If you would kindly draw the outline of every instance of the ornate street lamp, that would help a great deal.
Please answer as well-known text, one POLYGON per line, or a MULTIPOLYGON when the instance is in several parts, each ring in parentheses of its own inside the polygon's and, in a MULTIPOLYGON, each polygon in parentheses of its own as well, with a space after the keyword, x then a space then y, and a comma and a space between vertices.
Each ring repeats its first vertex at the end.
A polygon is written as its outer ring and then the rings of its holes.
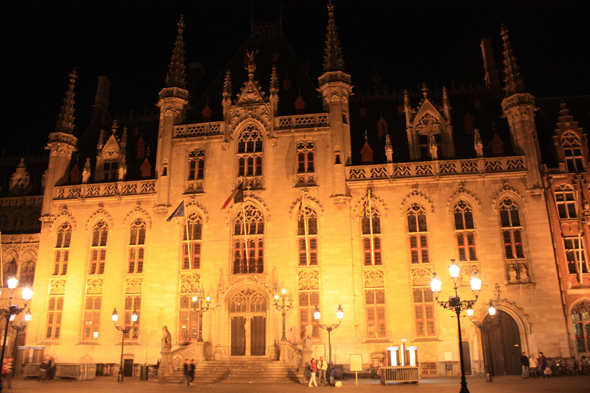
POLYGON ((458 324, 459 348, 461 373, 461 386, 460 393, 469 393, 465 377, 464 366, 464 360, 462 348, 461 326, 460 315, 461 311, 464 310, 472 309, 474 304, 477 300, 481 286, 481 280, 474 274, 470 281, 472 291, 475 295, 475 300, 461 300, 458 294, 458 290, 457 281, 459 276, 460 268, 456 263, 455 259, 452 259, 449 268, 449 272, 454 284, 455 296, 450 296, 448 301, 439 301, 438 297, 441 291, 442 283, 435 272, 431 281, 431 289, 436 298, 437 302, 444 308, 456 312, 458 324))
POLYGON ((191 300, 193 305, 193 309, 198 312, 199 320, 199 336, 197 342, 203 342, 202 333, 202 321, 204 313, 210 310, 210 304, 211 298, 208 296, 204 297, 203 289, 201 289, 198 294, 194 295, 191 300), (203 301, 206 301, 204 306, 203 301))
MULTIPOLYGON (((129 332, 134 326, 138 319, 138 313, 134 310, 131 316, 132 321, 132 325, 124 327, 115 325, 118 320, 118 313, 115 307, 112 314, 112 318, 114 326, 117 330, 122 332, 121 354, 120 363, 120 367, 118 375, 118 382, 124 382, 123 364, 124 344, 125 335, 129 333, 129 332)), ((99 335, 95 332, 95 338, 99 335)))
MULTIPOLYGON (((6 324, 2 349, 0 357, 0 365, 3 365, 3 363, 8 333, 9 322, 14 320, 15 316, 24 311, 33 294, 32 290, 27 287, 22 289, 21 295, 23 302, 23 307, 20 307, 12 303, 14 291, 18 283, 18 279, 12 277, 7 280, 8 287, 10 292, 9 299, 9 304, 8 308, 0 309, 0 314, 4 319, 6 324)), ((29 321, 31 318, 30 310, 25 315, 25 320, 29 321)), ((0 380, 0 393, 3 389, 2 383, 0 380)))
POLYGON ((275 293, 274 298, 275 299, 274 304, 275 308, 282 313, 282 336, 281 341, 287 341, 286 334, 286 312, 292 309, 292 304, 293 300, 291 295, 287 296, 287 291, 283 288, 280 293, 275 293), (279 303, 279 297, 281 300, 283 304, 279 303), (286 303, 287 299, 289 302, 288 306, 286 303))
POLYGON ((317 305, 313 313, 313 315, 315 320, 319 325, 320 328, 328 332, 329 344, 329 362, 327 372, 327 376, 328 380, 332 385, 332 358, 331 335, 331 331, 339 327, 342 321, 343 317, 343 310, 340 304, 335 315, 337 315, 338 323, 330 325, 323 324, 319 324, 319 321, 321 317, 321 313, 317 305))

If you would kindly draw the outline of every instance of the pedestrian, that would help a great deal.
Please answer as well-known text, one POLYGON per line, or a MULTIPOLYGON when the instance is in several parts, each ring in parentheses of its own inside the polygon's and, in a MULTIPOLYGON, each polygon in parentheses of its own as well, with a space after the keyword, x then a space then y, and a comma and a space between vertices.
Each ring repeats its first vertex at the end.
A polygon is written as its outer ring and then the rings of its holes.
POLYGON ((190 374, 190 386, 193 386, 192 383, 195 377, 195 372, 196 368, 195 361, 194 359, 191 359, 189 374, 190 374))
POLYGON ((40 374, 40 381, 43 382, 48 378, 48 371, 50 367, 49 364, 49 359, 46 357, 45 357, 42 362, 39 368, 40 374))
POLYGON ((312 385, 315 385, 315 387, 319 387, 318 386, 316 378, 317 368, 315 360, 315 358, 312 358, 309 365, 310 377, 309 383, 309 387, 312 387, 312 385))
POLYGON ((12 358, 8 358, 3 360, 2 368, 1 373, 1 377, 3 381, 4 386, 8 389, 11 389, 12 366, 13 359, 12 358))
POLYGON ((543 353, 544 352, 539 352, 539 355, 537 360, 538 364, 538 368, 539 372, 543 377, 543 378, 547 378, 547 376, 545 372, 547 365, 547 360, 543 353))
POLYGON ((187 383, 187 386, 191 386, 190 369, 190 364, 189 359, 185 359, 185 361, 183 367, 184 377, 187 383))
POLYGON ((522 378, 524 379, 528 379, 529 377, 529 359, 525 352, 523 352, 521 358, 522 374, 522 378))
POLYGON ((535 378, 537 378, 537 369, 538 363, 536 359, 534 358, 534 354, 531 354, 529 360, 529 367, 531 375, 535 378))
POLYGON ((323 356, 321 356, 317 365, 319 375, 318 379, 320 384, 322 384, 322 383, 327 385, 328 383, 327 378, 326 380, 327 363, 324 359, 323 356))

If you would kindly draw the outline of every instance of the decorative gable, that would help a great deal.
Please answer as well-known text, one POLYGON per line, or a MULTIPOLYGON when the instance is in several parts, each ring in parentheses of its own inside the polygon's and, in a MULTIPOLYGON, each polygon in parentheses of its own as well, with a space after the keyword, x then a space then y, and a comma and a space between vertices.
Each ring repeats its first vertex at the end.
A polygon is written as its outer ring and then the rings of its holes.
POLYGON ((30 176, 26 169, 26 164, 25 166, 24 158, 21 158, 21 160, 17 167, 15 172, 12 175, 10 181, 10 195, 23 195, 26 188, 29 184, 30 176))

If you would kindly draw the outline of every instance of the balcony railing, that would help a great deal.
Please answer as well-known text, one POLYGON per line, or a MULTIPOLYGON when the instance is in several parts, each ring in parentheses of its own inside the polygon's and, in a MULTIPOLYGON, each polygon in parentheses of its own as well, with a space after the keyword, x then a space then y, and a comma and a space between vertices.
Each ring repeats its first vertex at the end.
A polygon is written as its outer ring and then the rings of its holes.
POLYGON ((55 199, 61 200, 66 199, 88 198, 99 197, 133 195, 152 194, 156 192, 155 185, 156 179, 143 180, 123 182, 88 184, 65 186, 56 187, 56 194, 55 199))
POLYGON ((28 206, 42 206, 43 196, 19 196, 17 197, 9 197, 0 199, 0 207, 7 207, 28 206))
POLYGON ((209 123, 204 123, 183 125, 179 125, 174 127, 173 135, 177 138, 186 137, 210 136, 215 135, 220 135, 222 132, 222 126, 223 122, 213 122, 209 123))
POLYGON ((354 180, 385 179, 421 177, 434 177, 451 175, 517 172, 526 171, 525 160, 523 156, 511 157, 483 158, 473 159, 423 162, 399 163, 375 165, 357 166, 347 167, 347 180, 354 181, 354 180))
POLYGON ((321 114, 312 114, 298 115, 279 117, 275 117, 275 129, 279 130, 286 129, 309 128, 322 127, 329 126, 330 123, 328 114, 323 113, 321 114))

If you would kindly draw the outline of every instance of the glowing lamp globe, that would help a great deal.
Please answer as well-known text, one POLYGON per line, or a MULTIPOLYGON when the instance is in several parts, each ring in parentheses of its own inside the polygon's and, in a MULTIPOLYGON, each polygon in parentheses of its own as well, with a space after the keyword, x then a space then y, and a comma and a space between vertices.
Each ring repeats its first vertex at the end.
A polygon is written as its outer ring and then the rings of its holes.
POLYGON ((489 314, 493 316, 496 314, 496 309, 494 307, 492 302, 490 301, 489 307, 488 310, 489 314))
POLYGON ((480 290, 481 288, 481 279, 480 279, 474 274, 472 278, 470 279, 470 283, 472 291, 476 292, 480 290))
POLYGON ((434 273, 430 283, 432 292, 436 294, 440 292, 441 291, 442 283, 440 279, 438 278, 437 273, 434 273))
POLYGON ((338 320, 342 320, 343 318, 343 310, 340 304, 337 310, 337 318, 338 320))
POLYGON ((321 315, 321 313, 317 305, 313 313, 314 318, 317 322, 320 319, 321 315))
POLYGON ((118 320, 118 313, 116 309, 117 308, 115 308, 112 314, 112 318, 113 322, 117 322, 118 320))
POLYGON ((131 318, 133 322, 137 322, 138 318, 139 315, 138 315, 137 311, 134 310, 131 316, 131 318))
POLYGON ((451 278, 456 279, 459 277, 460 269, 459 265, 457 265, 455 260, 453 259, 452 258, 451 263, 449 266, 449 271, 451 278))
POLYGON ((21 295, 23 299, 23 300, 28 301, 32 298, 33 292, 30 288, 26 287, 24 288, 23 289, 21 295))
POLYGON ((30 310, 28 310, 25 314, 24 318, 26 322, 29 322, 32 318, 32 316, 30 310))
POLYGON ((18 279, 14 277, 10 277, 7 281, 8 287, 10 289, 15 289, 18 283, 18 279))

